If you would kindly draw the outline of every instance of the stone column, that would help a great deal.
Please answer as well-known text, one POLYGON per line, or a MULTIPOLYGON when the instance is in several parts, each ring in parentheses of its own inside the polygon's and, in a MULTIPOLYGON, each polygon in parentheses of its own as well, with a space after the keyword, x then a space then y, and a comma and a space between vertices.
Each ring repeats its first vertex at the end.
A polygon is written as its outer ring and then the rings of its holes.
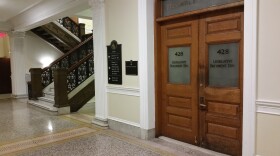
POLYGON ((11 61, 11 70, 12 90, 12 96, 16 98, 27 97, 27 84, 25 80, 26 68, 26 63, 24 53, 24 46, 25 32, 15 32, 17 31, 9 33, 10 40, 10 44, 11 54, 10 53, 11 61))
POLYGON ((108 112, 107 95, 106 91, 107 79, 106 70, 107 72, 107 65, 106 58, 107 60, 106 51, 105 30, 105 7, 104 0, 90 0, 89 2, 92 7, 93 14, 92 18, 93 24, 94 48, 94 56, 95 78, 95 117, 92 122, 95 124, 102 126, 108 126, 108 120, 107 122, 108 112))

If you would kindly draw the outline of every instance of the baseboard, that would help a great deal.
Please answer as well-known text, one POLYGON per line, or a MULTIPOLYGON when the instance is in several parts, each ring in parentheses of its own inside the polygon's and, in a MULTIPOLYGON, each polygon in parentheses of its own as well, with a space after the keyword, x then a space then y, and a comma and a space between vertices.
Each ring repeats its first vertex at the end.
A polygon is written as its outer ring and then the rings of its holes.
POLYGON ((128 135, 139 138, 147 140, 153 138, 155 138, 155 129, 145 130, 140 128, 140 124, 134 123, 127 121, 119 119, 114 118, 112 117, 108 117, 108 120, 109 128, 116 131, 121 132, 128 135), (121 122, 122 121, 124 122, 121 122))
POLYGON ((258 100, 256 101, 257 109, 257 113, 261 113, 275 115, 280 115, 280 102, 278 101, 261 100, 258 100))
POLYGON ((26 94, 20 94, 16 95, 12 94, 11 97, 17 99, 24 98, 28 98, 28 95, 26 94))
POLYGON ((0 94, 0 99, 9 99, 13 96, 11 94, 0 94))

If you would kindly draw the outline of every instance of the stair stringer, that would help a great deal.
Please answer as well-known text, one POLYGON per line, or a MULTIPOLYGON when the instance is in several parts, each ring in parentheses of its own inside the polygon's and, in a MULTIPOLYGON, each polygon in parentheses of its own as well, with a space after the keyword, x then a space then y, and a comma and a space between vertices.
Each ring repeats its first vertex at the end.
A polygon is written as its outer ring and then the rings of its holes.
POLYGON ((70 106, 70 112, 76 112, 81 108, 89 101, 95 96, 95 86, 94 75, 92 75, 80 85, 71 92, 68 95, 68 102, 70 106))

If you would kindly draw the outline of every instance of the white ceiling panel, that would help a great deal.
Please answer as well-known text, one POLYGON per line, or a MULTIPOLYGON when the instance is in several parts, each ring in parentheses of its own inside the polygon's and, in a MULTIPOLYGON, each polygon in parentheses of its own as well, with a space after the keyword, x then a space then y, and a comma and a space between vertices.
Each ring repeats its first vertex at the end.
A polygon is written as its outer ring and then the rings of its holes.
POLYGON ((5 22, 11 18, 25 11, 39 3, 44 0, 0 0, 0 22, 5 22))

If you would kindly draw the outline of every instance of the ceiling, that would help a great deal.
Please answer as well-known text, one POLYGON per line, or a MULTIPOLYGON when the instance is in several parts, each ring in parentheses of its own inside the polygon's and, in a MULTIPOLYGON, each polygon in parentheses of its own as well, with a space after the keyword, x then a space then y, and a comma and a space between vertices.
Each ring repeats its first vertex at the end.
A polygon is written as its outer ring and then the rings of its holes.
POLYGON ((62 17, 69 16, 77 16, 81 18, 92 19, 92 11, 89 5, 88 0, 0 0, 0 31, 9 31, 13 30, 20 31, 29 30, 33 28, 58 19, 62 17))
POLYGON ((19 14, 25 11, 39 3, 44 0, 0 0, 0 22, 5 22, 19 14))

